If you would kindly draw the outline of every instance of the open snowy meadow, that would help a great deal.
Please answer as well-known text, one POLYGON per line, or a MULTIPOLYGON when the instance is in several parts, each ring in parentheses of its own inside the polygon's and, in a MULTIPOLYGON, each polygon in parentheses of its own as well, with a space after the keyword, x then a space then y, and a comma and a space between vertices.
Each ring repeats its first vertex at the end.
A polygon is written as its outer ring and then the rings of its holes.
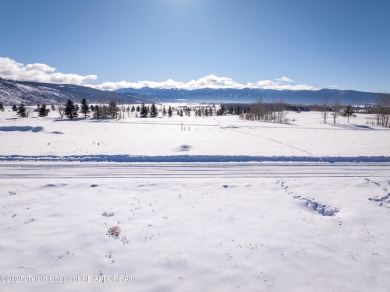
POLYGON ((287 112, 287 123, 280 124, 239 120, 239 116, 134 118, 126 116, 119 120, 102 121, 81 119, 73 121, 61 119, 55 111, 44 118, 33 116, 19 119, 8 107, 0 116, 0 291, 298 291, 390 291, 390 130, 367 124, 369 115, 359 114, 349 120, 338 116, 336 126, 330 117, 326 125, 320 112, 287 112))

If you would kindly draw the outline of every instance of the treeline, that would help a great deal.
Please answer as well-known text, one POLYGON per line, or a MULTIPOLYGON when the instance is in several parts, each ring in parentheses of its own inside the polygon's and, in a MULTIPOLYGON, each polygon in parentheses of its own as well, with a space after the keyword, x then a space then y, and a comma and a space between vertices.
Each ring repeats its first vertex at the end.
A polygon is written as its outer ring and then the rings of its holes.
POLYGON ((367 113, 373 114, 376 116, 373 118, 371 118, 370 122, 371 124, 380 126, 385 127, 390 127, 390 95, 388 94, 387 94, 380 97, 375 105, 366 109, 367 113))
MULTIPOLYGON (((57 108, 53 105, 40 104, 32 111, 37 112, 39 117, 44 117, 48 115, 50 111, 58 111, 62 118, 75 119, 81 115, 85 118, 100 119, 121 119, 131 115, 140 118, 163 116, 171 117, 174 115, 182 117, 185 116, 205 117, 214 116, 237 115, 244 120, 262 121, 279 123, 286 122, 286 111, 293 111, 299 112, 304 111, 320 111, 323 116, 323 122, 327 123, 330 118, 335 125, 339 116, 347 117, 349 123, 349 118, 355 116, 356 113, 364 113, 372 115, 367 118, 369 124, 386 127, 390 127, 390 94, 384 94, 374 105, 362 106, 342 105, 336 100, 330 103, 325 100, 322 105, 293 105, 280 102, 266 103, 261 101, 251 104, 221 104, 220 106, 212 105, 188 106, 158 106, 154 103, 149 106, 144 104, 128 106, 123 105, 119 106, 115 101, 111 101, 107 104, 91 105, 84 99, 78 104, 68 99, 65 105, 59 104, 57 108)), ((31 111, 23 103, 18 106, 13 105, 12 110, 16 112, 19 117, 28 117, 31 111)), ((4 111, 4 106, 0 102, 0 111, 4 111)))

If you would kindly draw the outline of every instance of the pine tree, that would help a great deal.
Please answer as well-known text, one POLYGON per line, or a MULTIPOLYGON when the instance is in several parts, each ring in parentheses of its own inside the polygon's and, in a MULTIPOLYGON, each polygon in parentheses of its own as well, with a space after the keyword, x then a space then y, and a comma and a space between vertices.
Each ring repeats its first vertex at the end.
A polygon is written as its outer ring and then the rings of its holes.
POLYGON ((2 111, 4 111, 4 107, 2 103, 0 103, 0 111, 4 112, 2 111))
POLYGON ((150 114, 151 117, 156 117, 158 114, 157 109, 154 103, 153 103, 151 107, 150 114))
POLYGON ((100 105, 96 105, 94 108, 93 113, 93 118, 96 119, 100 119, 101 117, 101 110, 99 106, 100 105))
POLYGON ((148 113, 148 108, 144 105, 146 104, 142 103, 140 111, 140 117, 144 118, 147 117, 148 113))
POLYGON ((107 111, 108 118, 115 119, 116 119, 118 115, 119 109, 116 102, 113 100, 111 100, 108 105, 108 113, 107 111))
POLYGON ((183 110, 181 108, 179 112, 180 117, 183 117, 183 110))
POLYGON ((172 117, 172 113, 173 114, 171 106, 169 106, 168 111, 168 116, 171 117, 172 117))
POLYGON ((14 103, 12 106, 12 111, 16 111, 15 112, 18 110, 16 105, 14 103))
POLYGON ((133 105, 131 108, 131 112, 134 112, 135 111, 135 107, 133 105))
POLYGON ((165 107, 165 106, 163 106, 162 114, 164 117, 167 113, 167 111, 165 107))
POLYGON ((69 99, 68 99, 65 106, 65 110, 64 112, 66 117, 72 120, 78 116, 78 111, 74 103, 69 99))
POLYGON ((51 111, 55 111, 56 109, 53 103, 51 106, 51 111))
POLYGON ((45 104, 43 104, 39 107, 38 112, 39 117, 46 117, 48 114, 50 110, 47 108, 45 104))
POLYGON ((90 105, 90 109, 93 113, 95 110, 95 106, 94 105, 90 105))
POLYGON ((346 109, 343 112, 343 116, 348 118, 348 124, 349 122, 349 117, 353 115, 354 113, 352 105, 347 105, 346 109))
POLYGON ((17 111, 17 115, 22 118, 28 117, 27 116, 26 109, 23 103, 18 107, 17 111))
POLYGON ((226 110, 224 105, 222 105, 220 111, 220 115, 225 115, 225 112, 226 110))
POLYGON ((83 98, 81 102, 81 110, 80 110, 83 115, 84 113, 84 118, 87 118, 88 113, 90 113, 90 108, 85 98, 83 98))

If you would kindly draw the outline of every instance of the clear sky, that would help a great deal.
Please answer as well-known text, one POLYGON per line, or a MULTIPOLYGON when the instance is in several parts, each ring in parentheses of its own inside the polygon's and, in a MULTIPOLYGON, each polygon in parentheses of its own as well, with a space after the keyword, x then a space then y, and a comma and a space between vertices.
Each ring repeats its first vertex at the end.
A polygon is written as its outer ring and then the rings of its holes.
POLYGON ((384 0, 154 0, 0 0, 0 77, 53 82, 68 82, 97 85, 106 82, 106 89, 114 89, 126 85, 168 85, 185 87, 211 84, 237 87, 244 85, 261 87, 267 85, 301 88, 333 88, 380 92, 390 92, 390 0, 384 0), (143 80, 154 82, 136 83, 143 80))

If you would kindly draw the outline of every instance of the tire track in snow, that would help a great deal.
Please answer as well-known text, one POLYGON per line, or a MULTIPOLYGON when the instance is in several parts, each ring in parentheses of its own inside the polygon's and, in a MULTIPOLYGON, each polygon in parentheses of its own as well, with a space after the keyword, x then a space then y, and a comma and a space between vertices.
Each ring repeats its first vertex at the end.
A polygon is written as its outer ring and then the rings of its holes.
POLYGON ((287 147, 295 149, 304 153, 310 156, 314 156, 313 154, 301 148, 287 144, 272 138, 270 138, 256 134, 245 132, 241 130, 237 130, 233 128, 225 127, 220 127, 223 129, 229 129, 229 130, 241 133, 248 135, 254 136, 271 141, 287 147))
POLYGON ((312 164, 308 163, 295 164, 281 163, 198 163, 95 163, 45 162, 37 163, 14 162, 10 163, 0 163, 0 181, 6 182, 10 179, 45 178, 98 178, 189 178, 239 178, 246 179, 269 178, 306 178, 317 177, 321 178, 330 177, 336 178, 365 177, 382 177, 385 175, 390 177, 390 165, 376 165, 360 163, 356 164, 344 165, 316 163, 312 164))

